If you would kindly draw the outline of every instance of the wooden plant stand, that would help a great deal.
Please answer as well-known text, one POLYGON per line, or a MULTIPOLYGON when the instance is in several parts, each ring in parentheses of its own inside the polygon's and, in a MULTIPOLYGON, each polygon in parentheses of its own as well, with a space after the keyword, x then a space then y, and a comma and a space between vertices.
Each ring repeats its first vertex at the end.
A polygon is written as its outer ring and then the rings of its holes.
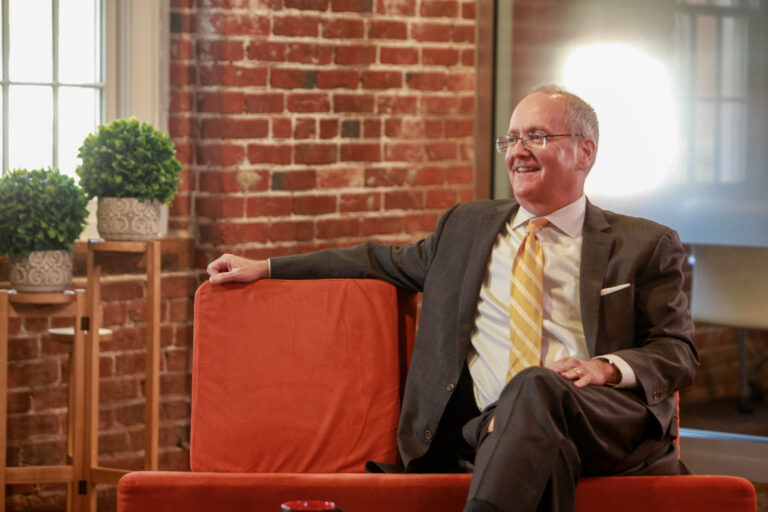
POLYGON ((159 240, 135 242, 94 241, 89 242, 87 257, 87 309, 90 322, 85 353, 85 438, 84 442, 85 478, 80 487, 87 494, 88 510, 97 510, 97 499, 96 484, 116 485, 120 477, 132 470, 101 467, 98 463, 99 405, 99 337, 97 333, 101 332, 100 283, 102 267, 98 260, 99 254, 112 253, 143 253, 146 258, 147 295, 146 300, 146 365, 145 402, 144 470, 158 470, 159 402, 160 338, 161 253, 159 240))
POLYGON ((17 293, 12 290, 0 290, 0 456, 0 511, 5 511, 6 484, 59 483, 68 483, 68 510, 80 511, 86 508, 85 496, 77 492, 78 482, 82 481, 86 472, 83 456, 84 440, 84 418, 83 401, 85 378, 84 366, 85 332, 85 290, 68 291, 63 293, 17 293), (54 466, 34 466, 6 467, 7 432, 8 350, 8 339, 9 319, 27 316, 72 317, 73 321, 72 335, 56 339, 72 343, 72 350, 69 374, 67 446, 67 464, 54 466))

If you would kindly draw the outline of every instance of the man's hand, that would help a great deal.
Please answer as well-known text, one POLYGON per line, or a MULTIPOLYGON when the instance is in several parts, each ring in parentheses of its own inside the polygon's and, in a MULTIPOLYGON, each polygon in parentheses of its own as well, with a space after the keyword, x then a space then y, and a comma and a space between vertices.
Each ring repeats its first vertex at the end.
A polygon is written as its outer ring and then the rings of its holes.
POLYGON ((267 260, 251 260, 230 254, 225 254, 212 262, 208 265, 207 270, 210 282, 216 284, 220 284, 228 282, 250 282, 269 277, 269 264, 267 260))
MULTIPOLYGON (((582 388, 588 385, 594 385, 599 386, 607 384, 605 383, 616 384, 620 381, 620 375, 615 366, 602 359, 596 359, 584 360, 571 357, 567 357, 559 360, 549 367, 551 369, 557 372, 566 379, 575 381, 574 384, 577 388, 582 388)), ((489 433, 493 432, 495 417, 492 417, 487 429, 489 433)))
POLYGON ((584 360, 572 357, 566 357, 559 360, 550 366, 551 369, 557 372, 563 377, 569 380, 574 380, 574 385, 578 388, 582 388, 589 385, 601 386, 607 384, 617 384, 620 379, 620 374, 615 366, 602 359, 596 359, 584 360))

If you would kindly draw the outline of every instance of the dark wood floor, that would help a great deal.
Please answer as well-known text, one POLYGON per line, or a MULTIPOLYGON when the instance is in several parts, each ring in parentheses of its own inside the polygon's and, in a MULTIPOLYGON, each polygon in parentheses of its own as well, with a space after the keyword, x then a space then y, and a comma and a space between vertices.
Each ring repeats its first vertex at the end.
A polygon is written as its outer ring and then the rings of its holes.
POLYGON ((704 404, 686 404, 685 401, 681 401, 680 421, 681 427, 730 432, 768 437, 768 402, 753 402, 754 410, 750 413, 743 413, 739 411, 737 399, 728 399, 704 404))
MULTIPOLYGON (((681 422, 681 427, 727 432, 768 437, 768 405, 765 401, 753 403, 754 411, 746 414, 739 411, 737 399, 730 399, 704 404, 686 404, 682 401, 680 414, 681 422)), ((768 482, 753 482, 757 492, 758 512, 768 512, 768 482)))

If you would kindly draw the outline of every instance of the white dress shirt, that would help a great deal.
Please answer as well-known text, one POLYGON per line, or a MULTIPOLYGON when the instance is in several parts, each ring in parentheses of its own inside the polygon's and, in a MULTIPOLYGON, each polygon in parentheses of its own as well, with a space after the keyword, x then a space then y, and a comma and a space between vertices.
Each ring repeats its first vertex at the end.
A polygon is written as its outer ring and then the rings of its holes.
MULTIPOLYGON (((548 224, 538 232, 544 255, 543 312, 542 329, 542 366, 548 366, 567 356, 585 359, 589 357, 581 318, 580 295, 580 270, 582 234, 586 208, 586 196, 547 216, 548 224)), ((498 237, 492 251, 485 278, 481 287, 474 327, 467 359, 477 405, 481 410, 498 399, 506 381, 506 376, 509 369, 510 339, 509 313, 512 266, 519 247, 526 233, 528 221, 535 216, 521 207, 498 237)), ((612 360, 623 375, 619 387, 634 386, 635 376, 628 364, 616 355, 600 356, 612 360)))

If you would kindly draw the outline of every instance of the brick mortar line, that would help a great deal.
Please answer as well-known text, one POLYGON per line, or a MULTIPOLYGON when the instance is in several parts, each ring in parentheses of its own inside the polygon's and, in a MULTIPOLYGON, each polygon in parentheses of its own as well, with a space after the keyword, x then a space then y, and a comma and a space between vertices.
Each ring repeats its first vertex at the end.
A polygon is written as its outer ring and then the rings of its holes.
MULTIPOLYGON (((347 187, 341 188, 337 187, 325 189, 316 188, 292 191, 252 191, 214 192, 202 190, 195 193, 194 198, 226 198, 230 197, 234 199, 279 198, 295 198, 330 197, 340 197, 345 194, 374 194, 379 193, 384 194, 392 192, 441 190, 462 186, 471 186, 471 183, 450 184, 440 183, 438 184, 407 184, 397 187, 347 187), (270 192, 267 197, 264 192, 270 192)), ((352 213, 350 212, 337 212, 341 213, 352 213)))
MULTIPOLYGON (((203 7, 190 8, 176 7, 171 8, 171 12, 177 12, 185 14, 197 14, 201 15, 222 14, 243 15, 247 18, 253 18, 257 16, 269 19, 293 18, 314 19, 322 20, 327 18, 348 21, 374 21, 436 20, 474 20, 474 18, 466 18, 460 13, 455 16, 425 16, 418 13, 410 14, 385 14, 372 11, 368 12, 350 11, 334 11, 329 8, 325 10, 290 8, 284 8, 277 10, 267 7, 230 7, 203 7)), ((459 8, 464 3, 458 2, 459 8)), ((464 2, 469 5, 473 2, 464 2)))
MULTIPOLYGON (((396 65, 387 63, 353 64, 348 65, 331 63, 281 62, 265 66, 261 61, 218 61, 208 64, 202 64, 195 67, 202 68, 211 68, 217 65, 227 67, 242 63, 240 67, 246 69, 256 69, 279 70, 288 69, 310 71, 352 71, 356 70, 367 71, 385 71, 409 73, 416 68, 431 72, 442 70, 448 72, 455 69, 475 71, 475 66, 460 64, 453 65, 439 64, 418 64, 396 65)), ((196 84, 198 89, 204 89, 208 87, 214 87, 214 85, 202 85, 196 84)), ((256 87, 271 87, 268 85, 263 86, 244 86, 249 88, 256 87)), ((275 88, 275 90, 293 90, 291 89, 281 89, 275 88)), ((399 90, 389 88, 386 90, 399 90)))
MULTIPOLYGON (((401 97, 414 96, 418 98, 424 96, 450 97, 469 98, 475 98, 474 93, 467 90, 456 91, 439 89, 414 89, 410 88, 366 89, 362 88, 350 89, 338 87, 325 89, 296 87, 297 88, 273 88, 269 86, 240 86, 230 85, 224 86, 207 85, 196 87, 194 93, 229 93, 234 92, 246 95, 260 93, 307 94, 343 94, 347 96, 361 96, 372 95, 376 97, 401 97), (409 94, 402 94, 404 92, 409 94)), ((195 111, 200 114, 228 114, 225 112, 195 111)), ((279 112, 269 113, 273 115, 282 113, 291 114, 302 114, 302 112, 292 112, 285 110, 279 112)), ((356 114, 360 113, 371 114, 382 114, 375 112, 343 112, 339 114, 356 114)), ((309 112, 305 114, 331 114, 324 112, 309 112)), ((267 115, 259 112, 254 114, 267 115)))
MULTIPOLYGON (((472 49, 476 48, 476 43, 464 40, 454 41, 419 40, 412 37, 402 38, 371 38, 366 36, 358 38, 335 38, 306 36, 258 35, 253 36, 238 34, 232 35, 221 35, 209 38, 205 37, 195 37, 183 39, 196 43, 241 42, 245 45, 253 43, 287 43, 310 44, 314 46, 347 47, 359 47, 361 42, 369 43, 365 47, 381 48, 383 46, 398 48, 433 49, 472 49)), ((451 24, 456 28, 476 28, 476 23, 466 23, 461 25, 451 24)), ((528 47, 539 48, 551 48, 544 44, 529 44, 528 47)), ((202 55, 197 61, 217 60, 207 55, 202 55)), ((190 61, 193 59, 185 59, 171 58, 170 63, 190 61)), ((247 57, 247 53, 243 60, 254 60, 247 57)), ((263 61, 267 62, 283 62, 281 61, 263 61)))
POLYGON ((393 241, 401 241, 405 237, 413 241, 419 240, 432 232, 431 230, 408 233, 402 233, 371 235, 362 235, 355 237, 351 237, 328 239, 315 239, 304 241, 276 242, 250 242, 234 244, 226 244, 214 245, 208 244, 199 246, 199 250, 218 250, 224 247, 236 247, 242 249, 271 249, 294 248, 304 245, 316 245, 318 242, 322 244, 339 241, 340 243, 349 242, 356 244, 367 242, 380 243, 389 243, 393 241))
MULTIPOLYGON (((228 224, 241 224, 259 221, 266 219, 279 222, 292 221, 336 220, 332 218, 326 218, 318 219, 319 216, 331 216, 338 215, 338 211, 333 213, 312 215, 308 214, 292 214, 291 216, 273 217, 225 217, 228 224)), ((371 212, 360 212, 358 211, 342 213, 349 213, 351 218, 371 219, 392 219, 401 218, 404 212, 424 214, 430 211, 443 213, 446 210, 433 209, 426 211, 420 208, 411 210, 403 209, 393 209, 371 212), (388 215, 380 215, 385 213, 388 215)), ((202 225, 216 225, 219 221, 220 217, 202 217, 208 220, 202 225)), ((337 220, 349 220, 344 217, 337 220)))

